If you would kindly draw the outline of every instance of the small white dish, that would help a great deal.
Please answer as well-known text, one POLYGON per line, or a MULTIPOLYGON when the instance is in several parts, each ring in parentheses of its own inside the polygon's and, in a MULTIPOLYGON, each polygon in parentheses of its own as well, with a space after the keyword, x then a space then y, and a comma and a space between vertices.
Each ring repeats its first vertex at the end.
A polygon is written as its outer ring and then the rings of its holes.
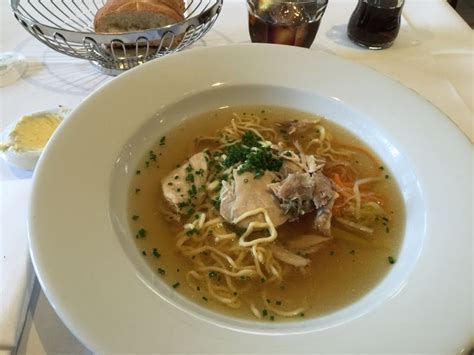
POLYGON ((471 243, 472 189, 471 146, 465 136, 437 109, 408 89, 366 68, 325 53, 287 46, 265 45, 234 45, 187 51, 148 63, 118 77, 88 97, 61 126, 50 142, 36 169, 28 228, 32 259, 44 292, 62 320, 83 343, 97 352, 267 353, 328 352, 457 352, 472 344, 471 243), (290 323, 272 325, 234 319, 211 312, 189 301, 162 284, 139 256, 124 221, 125 196, 135 163, 160 135, 181 120, 220 106, 258 103, 286 106, 320 114, 342 125, 365 141, 388 165, 401 189, 407 210, 406 235, 396 266, 378 286, 352 305, 323 317, 290 323))
MULTIPOLYGON (((19 150, 10 148, 4 151, 0 150, 0 155, 6 162, 15 167, 20 169, 32 171, 35 167, 38 160, 44 149, 23 149, 19 150)), ((40 118, 48 114, 53 114, 58 117, 62 122, 71 110, 61 107, 57 109, 48 110, 37 112, 27 115, 28 116, 34 118, 40 118)), ((14 122, 6 127, 0 134, 0 143, 9 143, 12 141, 11 134, 17 125, 23 117, 20 117, 14 122)))
POLYGON ((23 76, 27 69, 28 64, 24 56, 21 54, 13 52, 4 52, 0 54, 0 87, 4 87, 10 85, 14 83, 23 76))

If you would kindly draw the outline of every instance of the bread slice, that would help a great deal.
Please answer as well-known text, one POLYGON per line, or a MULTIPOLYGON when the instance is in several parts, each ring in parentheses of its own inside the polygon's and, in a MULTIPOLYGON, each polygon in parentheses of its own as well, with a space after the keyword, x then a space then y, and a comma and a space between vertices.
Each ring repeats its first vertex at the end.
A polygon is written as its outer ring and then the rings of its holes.
POLYGON ((181 8, 184 8, 184 3, 174 0, 109 0, 97 13, 94 20, 94 28, 96 32, 109 33, 115 33, 139 31, 166 26, 175 23, 183 21, 184 17, 181 8))

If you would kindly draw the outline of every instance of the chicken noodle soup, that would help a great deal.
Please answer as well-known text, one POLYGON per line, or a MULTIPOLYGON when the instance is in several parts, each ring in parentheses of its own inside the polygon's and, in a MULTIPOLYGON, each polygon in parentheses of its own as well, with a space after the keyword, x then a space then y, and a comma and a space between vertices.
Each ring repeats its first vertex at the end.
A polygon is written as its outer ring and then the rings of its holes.
POLYGON ((338 309, 352 303, 372 289, 384 276, 396 261, 404 229, 404 208, 401 195, 387 168, 363 143, 343 129, 326 120, 307 113, 276 107, 234 107, 221 109, 187 120, 157 140, 137 166, 129 194, 130 226, 138 248, 155 272, 172 287, 199 303, 237 317, 251 317, 271 321, 321 315, 338 309))

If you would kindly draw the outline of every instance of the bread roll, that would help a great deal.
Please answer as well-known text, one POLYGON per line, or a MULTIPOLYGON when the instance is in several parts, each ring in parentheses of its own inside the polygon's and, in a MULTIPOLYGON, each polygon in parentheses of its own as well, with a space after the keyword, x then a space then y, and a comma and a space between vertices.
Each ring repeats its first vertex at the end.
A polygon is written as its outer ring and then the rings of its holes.
POLYGON ((94 27, 96 32, 109 33, 131 32, 144 30, 161 27, 176 23, 184 20, 184 4, 183 0, 108 0, 104 6, 98 10, 94 20, 94 27))

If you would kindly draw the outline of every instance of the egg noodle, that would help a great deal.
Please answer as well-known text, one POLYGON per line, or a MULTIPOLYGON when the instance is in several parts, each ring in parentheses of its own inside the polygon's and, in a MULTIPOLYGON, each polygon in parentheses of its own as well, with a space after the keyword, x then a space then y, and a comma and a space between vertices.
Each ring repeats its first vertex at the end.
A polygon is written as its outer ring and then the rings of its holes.
MULTIPOLYGON (((282 285, 288 273, 297 269, 303 273, 311 255, 319 251, 330 238, 314 235, 297 236, 287 245, 283 246, 278 240, 278 232, 265 208, 258 208, 242 214, 229 223, 221 216, 215 202, 219 197, 219 191, 222 184, 218 176, 224 176, 229 183, 232 178, 232 172, 237 166, 232 166, 218 173, 214 168, 217 164, 209 164, 209 177, 206 186, 207 197, 202 204, 195 206, 195 212, 186 220, 176 238, 176 247, 181 254, 190 260, 192 267, 185 277, 190 288, 207 295, 211 299, 231 308, 247 307, 255 317, 260 318, 266 315, 257 309, 254 299, 245 297, 250 288, 257 289, 264 303, 271 295, 272 290, 282 285), (260 216, 257 221, 250 222, 246 228, 237 227, 236 224, 252 216, 260 216)), ((383 215, 383 198, 375 193, 363 188, 379 180, 377 176, 358 179, 351 158, 358 148, 334 144, 332 136, 319 120, 307 121, 296 123, 282 133, 275 128, 266 127, 262 119, 255 115, 239 115, 235 114, 230 124, 218 131, 215 137, 202 137, 197 140, 197 145, 205 148, 211 157, 218 162, 226 148, 241 141, 242 137, 246 132, 250 132, 261 140, 261 144, 271 146, 274 153, 279 159, 291 161, 301 167, 306 166, 305 157, 314 155, 317 166, 329 178, 338 195, 332 210, 334 221, 344 227, 353 229, 362 235, 372 233, 371 224, 377 216, 383 215), (298 131, 303 128, 305 137, 311 137, 303 148, 298 141, 298 131)), ((267 304, 267 309, 276 315, 284 317, 294 317, 305 311, 307 305, 301 304, 294 308, 289 308, 267 304)), ((364 152, 370 158, 370 153, 364 152)))

